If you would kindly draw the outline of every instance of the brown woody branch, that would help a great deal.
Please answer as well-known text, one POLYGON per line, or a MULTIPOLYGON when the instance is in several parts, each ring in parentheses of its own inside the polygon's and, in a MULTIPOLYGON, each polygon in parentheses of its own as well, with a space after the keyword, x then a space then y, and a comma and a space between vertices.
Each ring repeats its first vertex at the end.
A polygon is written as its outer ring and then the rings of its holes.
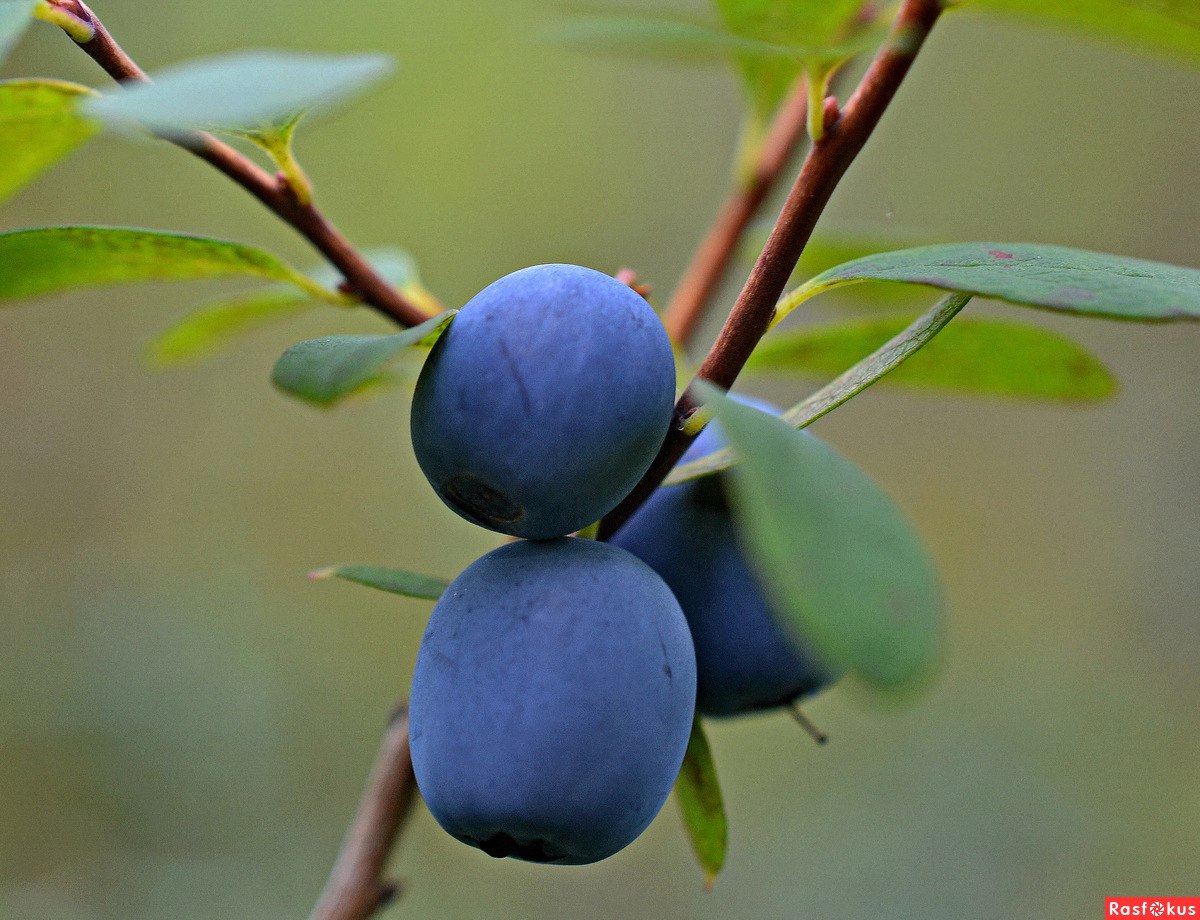
POLYGON ((397 885, 382 880, 386 864, 400 829, 415 800, 416 785, 412 770, 409 741, 407 705, 402 704, 392 716, 354 820, 346 835, 340 853, 320 898, 308 920, 365 920, 394 898, 398 890, 397 885))
MULTIPOLYGON (((699 371, 698 377, 729 390, 775 316, 775 307, 795 266, 836 186, 869 139, 895 95, 942 10, 942 0, 904 0, 886 44, 876 56, 850 100, 839 113, 833 106, 826 113, 826 130, 821 140, 813 145, 766 244, 717 339, 699 371)), ((698 406, 690 385, 676 406, 674 422, 654 462, 638 485, 601 523, 599 534, 602 540, 613 534, 663 481, 696 435, 684 431, 683 424, 698 406)))
POLYGON ((691 339, 705 308, 726 271, 746 230, 765 199, 777 182, 805 132, 807 116, 807 82, 800 78, 774 118, 750 178, 732 189, 705 237, 696 250, 665 311, 664 324, 672 342, 685 347, 691 339))
MULTIPOLYGON (((206 132, 190 132, 164 138, 203 159, 242 187, 309 241, 346 279, 344 290, 405 327, 415 326, 429 318, 428 314, 380 276, 353 246, 313 204, 300 201, 286 180, 266 171, 232 147, 206 132)), ((80 0, 50 0, 53 6, 91 28, 92 37, 78 45, 116 81, 150 82, 146 74, 120 47, 97 16, 80 0)))

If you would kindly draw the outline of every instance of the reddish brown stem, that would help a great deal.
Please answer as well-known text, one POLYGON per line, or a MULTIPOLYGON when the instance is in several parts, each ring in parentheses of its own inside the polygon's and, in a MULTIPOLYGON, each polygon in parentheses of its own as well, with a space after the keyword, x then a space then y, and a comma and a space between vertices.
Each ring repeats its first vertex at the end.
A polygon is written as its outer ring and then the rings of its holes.
MULTIPOLYGON (((820 142, 813 145, 764 248, 717 339, 696 376, 726 389, 730 388, 774 317, 775 307, 820 216, 842 177, 869 139, 895 95, 942 10, 941 0, 904 0, 887 43, 876 56, 852 97, 832 122, 820 142)), ((662 482, 696 435, 684 432, 682 422, 694 411, 697 401, 690 385, 676 406, 675 422, 648 472, 625 500, 601 522, 599 534, 602 539, 612 535, 662 482)))
POLYGON ((735 187, 724 202, 708 233, 699 245, 664 314, 664 324, 673 342, 684 347, 689 343, 708 303, 729 265, 746 230, 768 194, 777 182, 805 132, 807 113, 807 89, 804 80, 800 78, 773 121, 753 172, 748 181, 735 187))
POLYGON ((365 920, 396 896, 397 885, 382 880, 387 861, 400 829, 415 800, 416 785, 412 770, 408 730, 408 709, 402 704, 394 714, 385 735, 353 823, 347 833, 340 853, 323 892, 308 920, 365 920))
MULTIPOLYGON (((349 290, 365 303, 406 327, 415 326, 427 319, 429 315, 379 275, 352 245, 314 205, 301 203, 286 182, 266 171, 232 147, 206 132, 189 132, 164 138, 203 159, 242 187, 303 236, 344 275, 349 290)), ((54 4, 93 28, 93 38, 78 45, 117 82, 149 82, 147 75, 117 43, 97 16, 81 0, 53 0, 54 4)))

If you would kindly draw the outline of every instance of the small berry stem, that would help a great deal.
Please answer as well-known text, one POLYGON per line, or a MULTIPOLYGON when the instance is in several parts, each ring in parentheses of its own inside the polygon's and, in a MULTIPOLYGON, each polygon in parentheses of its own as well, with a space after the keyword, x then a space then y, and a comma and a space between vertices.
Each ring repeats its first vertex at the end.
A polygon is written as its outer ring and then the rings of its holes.
POLYGON ((796 723, 819 745, 826 745, 829 740, 828 735, 822 731, 810 720, 797 703, 793 701, 787 707, 787 711, 796 723))

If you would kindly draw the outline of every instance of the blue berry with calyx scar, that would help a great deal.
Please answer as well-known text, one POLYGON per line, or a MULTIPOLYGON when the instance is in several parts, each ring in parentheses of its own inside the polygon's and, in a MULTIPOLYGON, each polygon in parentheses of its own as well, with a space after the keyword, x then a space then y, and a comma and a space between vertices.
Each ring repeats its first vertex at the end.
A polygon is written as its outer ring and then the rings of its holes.
MULTIPOLYGON (((675 593, 691 628, 697 656, 698 680, 697 710, 706 715, 729 716, 786 705, 822 689, 840 676, 841 670, 821 662, 810 648, 781 626, 742 551, 725 492, 725 479, 720 473, 677 486, 659 488, 612 539, 612 543, 633 553, 658 572, 675 593)), ((717 423, 710 423, 682 458, 681 463, 701 458, 726 446, 717 423)), ((767 403, 737 395, 736 400, 776 416, 778 410, 767 403)))
POLYGON ((492 283, 465 305, 435 345, 416 384, 411 417, 412 442, 420 466, 439 496, 462 517, 501 533, 543 540, 572 533, 599 519, 628 494, 651 463, 666 434, 673 411, 675 376, 672 348, 660 320, 641 295, 610 276, 581 266, 556 264, 525 268, 492 283))
POLYGON ((410 708, 411 754, 418 787, 434 818, 453 836, 493 856, 564 865, 589 864, 613 855, 638 837, 662 807, 681 767, 694 715, 696 678, 693 644, 679 604, 661 578, 634 556, 611 545, 577 538, 514 542, 484 555, 458 576, 438 601, 421 642, 412 685, 410 708))

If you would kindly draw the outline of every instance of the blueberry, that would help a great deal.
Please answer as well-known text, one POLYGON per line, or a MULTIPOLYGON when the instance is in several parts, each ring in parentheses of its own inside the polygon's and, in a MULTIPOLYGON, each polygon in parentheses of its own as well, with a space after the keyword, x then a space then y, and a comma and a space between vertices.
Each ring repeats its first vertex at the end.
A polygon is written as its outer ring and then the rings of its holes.
POLYGON ((675 380, 672 350, 661 322, 643 298, 621 282, 596 270, 570 265, 541 265, 517 271, 486 287, 463 308, 434 347, 418 381, 411 416, 412 439, 418 462, 436 491, 451 508, 470 521, 500 532, 532 539, 559 537, 583 528, 611 510, 636 484, 661 446, 671 419, 675 380))
POLYGON ((452 583, 434 609, 418 654, 410 703, 412 758, 418 786, 433 816, 449 833, 495 857, 510 856, 532 862, 577 865, 605 859, 632 842, 660 810, 680 769, 694 716, 696 679, 694 652, 686 621, 671 591, 651 569, 626 551, 595 541, 567 538, 548 541, 511 543, 478 559, 452 583))
MULTIPOLYGON (((809 648, 782 629, 742 551, 727 501, 723 477, 719 474, 674 487, 660 488, 614 537, 612 543, 632 552, 660 574, 675 593, 691 628, 697 656, 698 682, 697 708, 702 714, 719 716, 734 715, 783 705, 819 690, 840 676, 839 671, 820 662, 809 648)), ((697 459, 725 446, 716 423, 708 425, 680 462, 697 459)), ((765 403, 739 396, 737 400, 773 414, 779 410, 765 403)))

